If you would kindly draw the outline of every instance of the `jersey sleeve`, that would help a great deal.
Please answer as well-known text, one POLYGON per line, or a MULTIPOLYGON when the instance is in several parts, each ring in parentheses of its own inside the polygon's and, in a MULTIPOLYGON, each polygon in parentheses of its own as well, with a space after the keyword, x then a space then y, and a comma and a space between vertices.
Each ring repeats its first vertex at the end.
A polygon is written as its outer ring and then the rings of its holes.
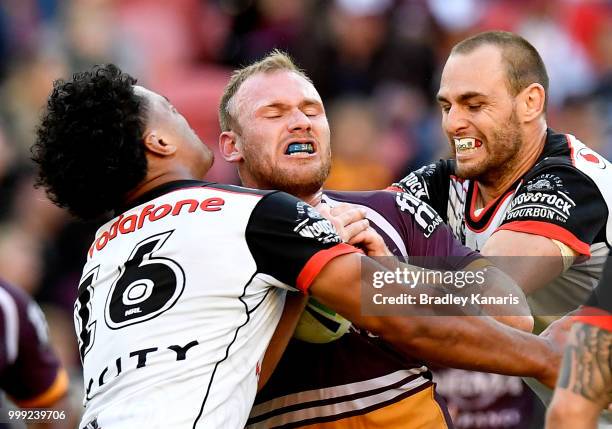
POLYGON ((454 165, 452 160, 439 160, 439 161, 422 167, 412 172, 398 182, 390 186, 387 190, 405 192, 429 204, 440 214, 444 216, 448 201, 450 178, 454 170, 454 165))
POLYGON ((286 193, 275 192, 265 195, 253 211, 246 230, 246 240, 257 265, 258 272, 269 275, 287 285, 296 287, 305 294, 312 282, 327 263, 337 256, 360 251, 356 248, 342 242, 331 222, 324 218, 310 205, 286 193))
POLYGON ((580 308, 577 314, 572 317, 574 321, 598 327, 605 330, 612 332, 612 313, 598 306, 593 306, 585 305, 580 308))
POLYGON ((4 305, 0 305, 5 332, 13 331, 6 337, 3 345, 5 352, 16 346, 15 352, 11 359, 10 352, 6 353, 6 365, 1 380, 1 387, 19 407, 45 407, 54 403, 66 393, 68 386, 68 378, 66 372, 61 366, 48 341, 46 321, 42 312, 36 303, 20 292, 8 293, 0 286, 0 292, 3 296, 4 305), (10 301, 7 306, 7 297, 12 300, 14 312, 10 310, 10 301), (8 341, 16 341, 13 346, 8 341))
POLYGON ((537 168, 522 181, 498 230, 505 230, 528 233, 543 236, 560 241, 582 255, 590 256, 590 246, 604 225, 608 210, 602 195, 590 178, 570 165, 559 164, 550 159, 537 168))

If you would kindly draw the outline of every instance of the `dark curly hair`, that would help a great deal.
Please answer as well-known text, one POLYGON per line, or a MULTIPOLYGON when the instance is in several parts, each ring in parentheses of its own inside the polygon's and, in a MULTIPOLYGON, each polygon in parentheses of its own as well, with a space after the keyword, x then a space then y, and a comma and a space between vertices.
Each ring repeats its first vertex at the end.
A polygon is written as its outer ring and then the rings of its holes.
POLYGON ((37 139, 32 148, 32 159, 39 167, 37 185, 45 188, 49 197, 56 205, 67 209, 74 215, 83 219, 93 219, 98 218, 121 206, 127 193, 146 177, 147 163, 142 137, 145 129, 146 101, 134 93, 135 79, 114 65, 97 65, 89 71, 74 74, 72 81, 56 80, 37 132, 37 139))

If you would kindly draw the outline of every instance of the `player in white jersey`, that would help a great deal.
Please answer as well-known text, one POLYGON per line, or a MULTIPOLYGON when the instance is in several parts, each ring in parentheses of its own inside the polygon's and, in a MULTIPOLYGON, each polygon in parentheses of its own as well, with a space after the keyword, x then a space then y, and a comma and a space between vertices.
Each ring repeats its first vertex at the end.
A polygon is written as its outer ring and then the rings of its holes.
MULTIPOLYGON (((33 159, 39 166, 39 184, 45 187, 53 201, 81 218, 94 219, 109 213, 111 218, 97 230, 82 275, 74 315, 84 369, 86 397, 82 427, 112 429, 140 426, 150 428, 243 428, 257 389, 260 372, 275 364, 279 350, 265 351, 277 326, 286 337, 271 339, 281 349, 300 313, 279 324, 287 289, 308 293, 361 327, 375 333, 407 355, 428 338, 429 317, 367 317, 359 311, 362 274, 368 278, 384 268, 341 241, 330 223, 304 202, 286 194, 201 182, 212 162, 212 154, 167 99, 138 85, 112 64, 74 75, 72 81, 56 81, 33 146, 33 159)), ((518 348, 540 349, 541 357, 525 364, 529 373, 549 382, 556 374, 557 353, 548 341, 534 341, 530 336, 517 331, 525 340, 518 348)), ((495 322, 487 317, 472 321, 457 320, 452 329, 474 332, 495 322)), ((515 330, 501 326, 495 341, 476 339, 483 349, 493 347, 495 342, 518 335, 515 330)), ((517 360, 515 355, 480 360, 484 369, 501 361, 517 360)), ((365 249, 373 255, 388 250, 373 241, 365 249)), ((390 291, 401 294, 400 285, 388 284, 390 291)))
MULTIPOLYGON (((430 203, 445 219, 455 234, 463 243, 489 257, 495 257, 496 264, 506 268, 526 293, 534 316, 543 328, 547 316, 564 314, 584 303, 599 279, 612 238, 612 220, 609 215, 612 198, 612 166, 602 157, 569 134, 558 134, 546 127, 546 95, 548 79, 545 67, 536 49, 518 35, 501 32, 487 32, 466 39, 454 47, 444 67, 437 99, 442 111, 442 125, 455 156, 453 160, 443 160, 415 171, 394 186, 430 203)), ((500 411, 488 392, 482 392, 488 407, 465 411, 472 416, 500 411)), ((457 398, 457 403, 466 403, 465 399, 457 398)), ((449 397, 455 394, 449 388, 449 397)), ((514 427, 522 427, 518 421, 514 427)), ((501 394, 499 404, 504 402, 501 394)))

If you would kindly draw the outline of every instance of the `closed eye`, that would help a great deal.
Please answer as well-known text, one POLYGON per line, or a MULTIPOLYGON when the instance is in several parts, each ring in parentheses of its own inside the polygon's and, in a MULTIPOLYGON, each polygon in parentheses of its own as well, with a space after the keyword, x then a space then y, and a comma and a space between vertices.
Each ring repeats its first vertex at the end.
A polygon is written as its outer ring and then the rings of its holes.
POLYGON ((468 104, 468 109, 471 111, 478 111, 482 106, 482 104, 470 104, 469 106, 468 104))

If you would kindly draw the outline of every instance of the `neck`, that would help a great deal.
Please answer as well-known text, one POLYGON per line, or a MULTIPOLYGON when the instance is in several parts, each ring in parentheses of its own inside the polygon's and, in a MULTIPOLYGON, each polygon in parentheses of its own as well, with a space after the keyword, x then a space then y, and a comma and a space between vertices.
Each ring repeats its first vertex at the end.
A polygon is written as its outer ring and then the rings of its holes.
POLYGON ((322 187, 313 193, 303 194, 296 192, 292 192, 291 186, 284 187, 280 185, 276 187, 272 184, 258 180, 252 176, 248 172, 240 171, 239 169, 239 175, 242 186, 257 189, 268 190, 277 189, 286 192, 307 203, 313 206, 320 204, 323 192, 322 187))
POLYGON ((152 173, 148 173, 144 180, 126 195, 125 201, 129 203, 130 202, 137 199, 142 195, 155 188, 162 185, 173 181, 184 180, 190 180, 197 179, 186 171, 173 171, 175 172, 152 173))
POLYGON ((546 127, 532 137, 525 140, 525 143, 521 149, 521 153, 516 159, 517 161, 506 168, 499 175, 494 173, 491 177, 484 177, 478 181, 480 195, 484 204, 485 205, 504 194, 514 183, 531 169, 541 155, 546 139, 546 127))

